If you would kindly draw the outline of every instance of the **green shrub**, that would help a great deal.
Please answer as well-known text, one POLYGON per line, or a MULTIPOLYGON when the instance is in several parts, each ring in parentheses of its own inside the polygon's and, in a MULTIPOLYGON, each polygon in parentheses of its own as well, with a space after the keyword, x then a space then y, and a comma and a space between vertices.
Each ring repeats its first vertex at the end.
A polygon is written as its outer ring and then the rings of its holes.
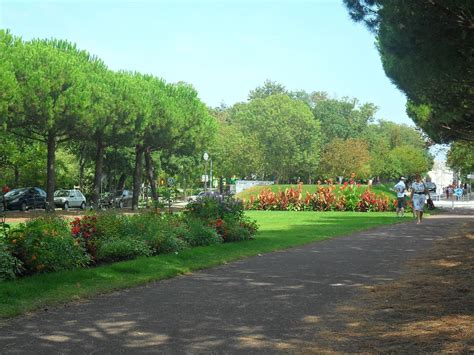
POLYGON ((129 217, 126 234, 135 238, 145 241, 154 255, 162 253, 166 253, 180 251, 189 246, 185 241, 185 237, 189 232, 187 227, 180 216, 172 214, 159 214, 151 212, 139 214, 129 217))
POLYGON ((186 208, 186 214, 199 219, 209 222, 217 219, 231 216, 235 218, 240 218, 244 213, 244 207, 242 201, 233 199, 230 195, 223 197, 205 197, 189 203, 186 208))
POLYGON ((0 242, 0 280, 8 280, 15 279, 16 275, 21 274, 23 269, 21 261, 12 255, 8 249, 7 246, 0 242))
POLYGON ((167 214, 163 216, 163 223, 160 229, 156 235, 153 241, 153 246, 154 250, 157 254, 166 253, 177 252, 190 247, 186 240, 189 233, 189 229, 180 216, 167 214))
POLYGON ((131 259, 141 256, 151 256, 151 251, 147 244, 142 240, 123 237, 110 237, 108 238, 104 238, 98 241, 96 245, 96 257, 98 262, 110 262, 131 259))
POLYGON ((12 251, 12 255, 18 258, 23 264, 27 274, 38 272, 43 272, 63 270, 86 266, 90 261, 90 257, 86 252, 79 240, 74 239, 70 231, 68 223, 64 219, 54 216, 47 216, 29 220, 26 224, 22 224, 8 235, 9 245, 12 251))
POLYGON ((233 242, 240 241, 249 240, 253 239, 258 229, 256 221, 246 218, 238 219, 226 217, 225 219, 216 221, 216 228, 218 232, 222 237, 224 242, 233 242))
POLYGON ((155 240, 154 247, 154 252, 157 254, 167 253, 178 252, 185 249, 189 247, 188 243, 182 238, 178 237, 179 233, 175 230, 165 230, 158 234, 155 240))
POLYGON ((92 238, 96 239, 119 236, 119 235, 124 236, 127 230, 128 217, 121 215, 114 211, 105 211, 97 214, 95 224, 95 232, 92 238))
POLYGON ((218 244, 223 242, 222 238, 220 237, 215 228, 205 225, 202 220, 195 218, 190 217, 186 219, 187 226, 189 227, 189 232, 185 235, 184 240, 191 246, 204 246, 218 244))

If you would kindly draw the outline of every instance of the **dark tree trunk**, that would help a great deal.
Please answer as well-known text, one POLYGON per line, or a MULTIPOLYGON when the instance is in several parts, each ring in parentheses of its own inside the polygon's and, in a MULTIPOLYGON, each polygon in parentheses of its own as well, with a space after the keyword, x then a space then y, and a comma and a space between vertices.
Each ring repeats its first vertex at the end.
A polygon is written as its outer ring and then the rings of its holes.
POLYGON ((19 170, 17 166, 15 164, 14 169, 14 186, 17 187, 19 186, 19 170))
POLYGON ((95 170, 93 188, 92 200, 95 205, 98 205, 100 197, 101 182, 102 176, 103 167, 104 149, 105 148, 101 136, 99 136, 96 143, 95 170))
POLYGON ((85 154, 85 148, 84 145, 80 151, 79 164, 80 171, 79 169, 79 188, 82 192, 84 185, 84 173, 86 161, 84 154, 85 154))
POLYGON ((80 167, 79 176, 79 188, 82 192, 84 185, 84 178, 85 162, 85 158, 84 160, 80 160, 79 167, 80 167))
POLYGON ((220 175, 219 182, 219 190, 220 194, 223 194, 223 182, 224 178, 221 176, 220 175))
POLYGON ((142 180, 143 158, 144 149, 142 145, 136 145, 135 158, 135 165, 133 181, 133 189, 132 206, 132 210, 138 210, 138 205, 141 186, 142 180))
POLYGON ((50 131, 49 130, 47 140, 47 199, 47 204, 48 202, 47 211, 49 212, 54 211, 54 202, 55 180, 55 153, 56 145, 55 136, 54 132, 50 131))
POLYGON ((119 180, 116 187, 117 191, 120 191, 124 189, 125 185, 126 177, 125 173, 122 173, 120 176, 119 180))
POLYGON ((151 188, 152 196, 153 200, 156 201, 158 200, 158 196, 155 179, 154 170, 153 160, 151 154, 151 149, 148 147, 145 152, 145 161, 147 178, 149 182, 151 188))

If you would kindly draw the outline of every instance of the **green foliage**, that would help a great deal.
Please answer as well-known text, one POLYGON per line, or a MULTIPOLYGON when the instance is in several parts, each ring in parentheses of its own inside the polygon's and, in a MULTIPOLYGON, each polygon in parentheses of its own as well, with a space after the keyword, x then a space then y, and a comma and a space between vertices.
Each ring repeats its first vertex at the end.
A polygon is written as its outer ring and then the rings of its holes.
POLYGON ((118 236, 114 237, 109 235, 109 237, 99 239, 96 244, 97 250, 96 258, 98 262, 113 262, 123 260, 133 259, 140 256, 151 256, 151 251, 146 242, 142 240, 118 236))
POLYGON ((127 224, 127 217, 121 214, 116 213, 116 212, 112 210, 97 214, 97 218, 95 224, 96 231, 93 237, 96 239, 111 237, 114 237, 123 234, 123 232, 126 228, 127 224))
POLYGON ((222 238, 225 243, 243 241, 252 240, 258 230, 258 226, 256 221, 249 218, 245 218, 239 219, 231 217, 227 217, 222 220, 222 224, 219 224, 218 231, 222 238))
POLYGON ((321 131, 319 121, 315 120, 308 106, 304 102, 290 98, 289 96, 280 94, 255 99, 245 104, 238 104, 233 107, 230 118, 231 122, 238 124, 246 135, 254 135, 259 143, 263 160, 262 170, 265 176, 271 176, 275 179, 287 179, 291 177, 300 175, 307 176, 311 174, 317 166, 319 157, 320 135, 321 131))
POLYGON ((223 198, 217 197, 204 197, 191 202, 187 205, 185 213, 193 217, 198 218, 206 222, 218 219, 222 219, 227 216, 231 216, 239 218, 243 216, 243 205, 241 201, 233 199, 231 196, 224 196, 223 198))
POLYGON ((21 274, 23 270, 22 263, 21 261, 12 255, 9 249, 6 244, 2 241, 0 241, 0 281, 5 280, 10 280, 15 279, 17 275, 21 274))
POLYGON ((130 217, 126 226, 122 233, 128 237, 143 240, 149 247, 153 255, 164 253, 174 252, 182 250, 189 246, 184 240, 187 233, 187 228, 178 216, 167 214, 162 215, 154 213, 141 213, 130 217))
POLYGON ((417 173, 424 174, 428 172, 431 168, 433 163, 433 159, 425 152, 412 146, 400 146, 393 149, 390 153, 390 160, 394 162, 393 164, 400 167, 399 175, 403 175, 410 178, 414 177, 417 173))
POLYGON ((316 102, 312 110, 315 118, 321 121, 321 128, 325 145, 337 138, 345 140, 351 138, 360 138, 367 128, 369 123, 374 120, 374 116, 377 110, 376 106, 370 103, 359 105, 358 100, 356 99, 343 98, 342 100, 333 99, 329 99, 325 97, 321 97, 316 102))
POLYGON ((216 144, 211 148, 210 152, 215 163, 215 172, 216 176, 232 177, 233 176, 250 176, 254 173, 261 177, 264 173, 264 159, 262 150, 256 132, 245 132, 244 128, 239 123, 233 122, 225 122, 220 122, 216 144))
POLYGON ((370 157, 367 144, 366 142, 360 139, 351 138, 344 140, 337 138, 330 142, 326 147, 322 155, 321 164, 319 170, 322 177, 334 178, 340 176, 347 178, 354 174, 360 178, 368 178, 370 175, 370 157))
POLYGON ((222 243, 222 239, 217 232, 215 228, 205 225, 202 220, 196 218, 188 217, 186 219, 186 223, 189 229, 189 231, 184 235, 184 239, 189 245, 193 247, 198 246, 204 246, 217 244, 222 243))
POLYGON ((474 142, 454 142, 451 146, 447 154, 447 163, 449 167, 460 174, 462 179, 465 179, 468 174, 474 173, 474 142))
POLYGON ((288 93, 284 86, 276 81, 266 80, 262 86, 260 86, 253 90, 251 90, 248 96, 249 101, 256 99, 264 99, 270 96, 275 95, 287 95, 288 93))
POLYGON ((8 244, 13 256, 17 257, 23 263, 26 273, 45 272, 77 268, 86 266, 90 261, 90 257, 85 251, 84 247, 76 240, 71 235, 68 224, 65 220, 55 216, 47 216, 30 220, 10 232, 8 236, 8 244))
POLYGON ((377 36, 377 42, 385 72, 392 81, 408 98, 407 112, 417 125, 423 129, 432 139, 438 143, 461 139, 472 141, 474 136, 473 115, 474 92, 472 82, 472 74, 474 66, 473 54, 474 32, 472 28, 472 14, 474 10, 474 2, 470 0, 418 1, 405 0, 344 0, 354 21, 364 21, 377 36))

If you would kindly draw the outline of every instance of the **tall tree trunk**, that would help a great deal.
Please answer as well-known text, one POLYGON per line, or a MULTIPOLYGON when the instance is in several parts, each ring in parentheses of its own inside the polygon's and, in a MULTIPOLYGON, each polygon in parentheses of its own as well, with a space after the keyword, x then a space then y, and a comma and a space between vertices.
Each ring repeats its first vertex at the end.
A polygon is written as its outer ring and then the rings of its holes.
POLYGON ((149 183, 151 188, 152 196, 153 200, 156 201, 158 200, 158 196, 155 179, 154 170, 153 160, 151 154, 151 150, 148 146, 145 152, 145 158, 146 172, 149 183))
POLYGON ((80 167, 79 174, 79 188, 81 191, 83 190, 84 180, 85 161, 85 160, 86 159, 81 159, 79 163, 79 169, 80 167))
POLYGON ((56 144, 55 135, 53 131, 49 131, 47 139, 47 197, 47 204, 48 202, 47 211, 49 212, 54 211, 54 202, 55 180, 55 154, 56 144))
POLYGON ((19 186, 19 170, 17 166, 15 164, 14 169, 14 186, 17 187, 19 186))
POLYGON ((84 185, 84 173, 86 161, 84 154, 85 154, 85 148, 83 145, 80 151, 79 162, 79 188, 82 192, 84 185))
POLYGON ((100 197, 101 181, 102 178, 104 149, 105 148, 103 143, 102 136, 98 136, 96 143, 96 151, 95 162, 96 160, 93 188, 92 200, 95 205, 98 205, 100 197))
POLYGON ((126 177, 125 173, 121 173, 119 180, 116 187, 117 191, 120 191, 124 189, 125 185, 126 177))
POLYGON ((143 157, 144 149, 142 145, 137 144, 135 152, 135 165, 133 181, 133 189, 132 206, 132 210, 138 210, 138 205, 141 186, 142 179, 143 161, 143 157))

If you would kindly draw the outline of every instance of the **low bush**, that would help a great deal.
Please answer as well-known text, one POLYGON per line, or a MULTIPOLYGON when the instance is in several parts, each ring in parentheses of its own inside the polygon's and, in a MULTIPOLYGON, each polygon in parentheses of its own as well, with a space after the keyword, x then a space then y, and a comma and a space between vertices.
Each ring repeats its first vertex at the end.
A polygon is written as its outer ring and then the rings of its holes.
MULTIPOLYGON (((242 201, 236 200, 229 196, 223 198, 209 197, 203 198, 188 204, 186 212, 187 217, 198 219, 215 229, 224 242, 229 242, 247 240, 252 239, 258 228, 256 222, 249 219, 244 216, 244 206, 242 201)), ((289 195, 279 200, 266 191, 266 196, 270 199, 265 202, 272 207, 267 209, 278 209, 279 206, 291 207, 297 209, 301 206, 296 202, 298 201, 297 192, 293 192, 289 195), (278 204, 274 201, 279 201, 278 204)))
POLYGON ((185 240, 188 233, 187 227, 178 215, 150 212, 136 215, 129 217, 127 226, 126 235, 143 240, 150 248, 153 255, 180 251, 190 246, 185 240))
POLYGON ((33 219, 28 221, 9 233, 8 238, 10 247, 12 251, 12 255, 20 260, 23 264, 26 273, 54 271, 77 268, 86 266, 91 260, 82 243, 71 235, 68 224, 64 219, 54 216, 47 216, 33 219))
POLYGON ((151 256, 151 250, 145 241, 126 237, 109 237, 100 239, 96 243, 96 254, 97 262, 112 262, 131 259, 141 256, 151 256))
POLYGON ((249 240, 253 239, 254 236, 258 228, 255 221, 245 220, 240 220, 233 218, 227 218, 218 221, 217 226, 218 233, 222 236, 224 243, 249 240), (221 223, 218 222, 221 221, 221 223))
POLYGON ((207 225, 204 225, 202 221, 196 218, 189 217, 185 220, 188 227, 188 231, 184 236, 184 240, 191 246, 204 246, 218 244, 223 242, 223 240, 216 230, 216 229, 211 223, 211 226, 207 225))
POLYGON ((15 279, 17 275, 21 274, 23 270, 22 263, 20 260, 13 256, 9 250, 8 246, 1 242, 0 243, 0 280, 10 280, 15 279))
POLYGON ((242 201, 236 200, 230 196, 226 196, 222 197, 204 197, 189 203, 186 208, 186 214, 204 221, 213 221, 219 218, 222 219, 228 216, 232 216, 238 218, 242 217, 244 213, 244 207, 242 201))

